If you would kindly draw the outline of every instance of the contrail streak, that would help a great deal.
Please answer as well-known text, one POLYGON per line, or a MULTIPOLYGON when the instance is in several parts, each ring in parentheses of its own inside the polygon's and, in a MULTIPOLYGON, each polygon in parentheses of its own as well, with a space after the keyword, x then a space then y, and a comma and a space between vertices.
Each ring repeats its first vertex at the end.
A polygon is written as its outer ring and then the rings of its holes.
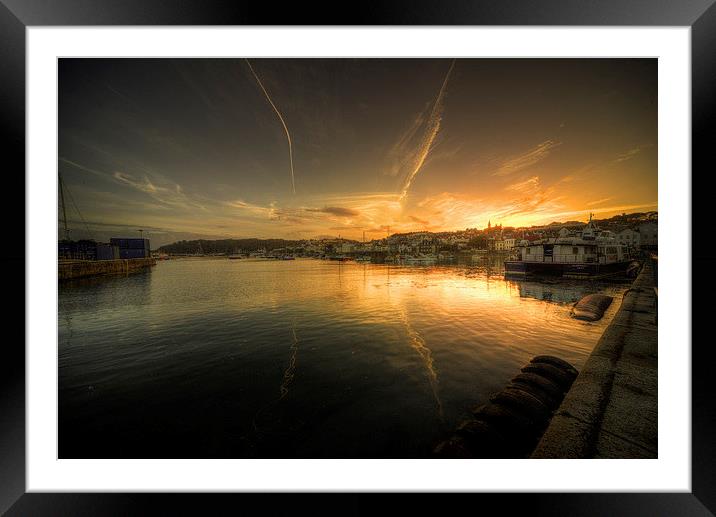
POLYGON ((427 123, 426 130, 417 153, 415 163, 413 168, 406 178, 399 198, 401 201, 405 198, 414 179, 422 167, 432 147, 432 145, 441 127, 443 98, 448 81, 455 64, 455 60, 453 59, 435 101, 427 123))
POLYGON ((270 97, 267 91, 251 65, 248 59, 245 60, 262 91, 277 115, 285 131, 288 141, 292 186, 293 194, 296 195, 294 176, 294 169, 292 151, 292 143, 289 131, 283 117, 270 97))

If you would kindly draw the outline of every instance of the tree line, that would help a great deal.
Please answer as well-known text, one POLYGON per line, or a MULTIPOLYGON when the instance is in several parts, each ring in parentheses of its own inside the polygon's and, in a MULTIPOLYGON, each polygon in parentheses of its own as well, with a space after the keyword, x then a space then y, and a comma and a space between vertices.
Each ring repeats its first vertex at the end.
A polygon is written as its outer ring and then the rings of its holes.
POLYGON ((169 254, 194 254, 198 253, 211 254, 229 254, 237 252, 252 252, 262 249, 269 251, 280 248, 291 247, 295 247, 299 245, 299 241, 279 239, 264 239, 251 238, 247 239, 234 239, 212 240, 199 239, 197 240, 184 240, 159 247, 157 251, 169 254))

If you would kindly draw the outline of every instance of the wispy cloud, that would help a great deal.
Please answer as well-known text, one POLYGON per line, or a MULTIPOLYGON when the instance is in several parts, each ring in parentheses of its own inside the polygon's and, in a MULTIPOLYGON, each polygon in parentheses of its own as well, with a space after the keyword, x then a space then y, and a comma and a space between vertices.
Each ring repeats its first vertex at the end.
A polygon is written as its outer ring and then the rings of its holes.
POLYGON ((431 223, 430 222, 426 220, 410 215, 412 216, 409 216, 410 219, 422 225, 427 226, 431 223))
POLYGON ((152 179, 147 175, 140 177, 121 171, 116 171, 111 175, 118 183, 128 186, 148 195, 158 203, 181 209, 195 208, 206 211, 207 207, 201 202, 197 196, 193 196, 187 195, 179 184, 170 181, 159 175, 155 175, 152 179))
POLYGON ((345 217, 354 217, 360 215, 358 211, 349 208, 341 207, 326 207, 322 208, 310 208, 304 209, 311 212, 317 212, 331 214, 336 216, 345 217))
POLYGON ((415 146, 413 141, 418 131, 425 121, 430 106, 429 102, 425 107, 424 111, 417 114, 409 126, 391 148, 387 154, 392 161, 390 168, 386 173, 392 176, 397 176, 408 167, 414 164, 415 156, 415 146))
POLYGON ((63 157, 59 157, 59 162, 64 163, 80 170, 102 177, 106 178, 110 177, 110 174, 94 169, 90 168, 71 160, 67 159, 63 157))
POLYGON ((613 161, 617 163, 629 160, 633 158, 638 154, 640 153, 641 149, 639 148, 635 148, 627 151, 617 156, 613 161))
POLYGON ((640 210, 656 210, 657 202, 638 204, 601 206, 584 210, 572 210, 565 205, 566 199, 551 187, 543 187, 537 183, 521 182, 526 185, 531 185, 531 191, 512 197, 508 194, 518 192, 507 188, 508 197, 501 199, 492 198, 488 199, 477 197, 467 194, 446 192, 425 198, 418 205, 422 214, 429 214, 434 226, 443 229, 457 229, 469 227, 481 228, 487 225, 488 219, 495 223, 502 223, 508 226, 526 226, 573 219, 586 220, 589 212, 604 214, 610 214, 640 210))
POLYGON ((236 209, 248 215, 268 220, 300 223, 308 221, 338 221, 356 218, 361 215, 359 211, 351 208, 337 206, 315 207, 280 207, 275 201, 266 206, 249 203, 240 199, 239 200, 229 201, 224 204, 231 209, 236 209))
POLYGON ((390 230, 390 226, 388 225, 380 225, 380 226, 368 228, 365 229, 366 233, 386 233, 390 230))
MULTIPOLYGON (((207 210, 207 203, 212 203, 212 200, 204 199, 200 196, 187 194, 180 185, 153 171, 139 164, 135 164, 136 168, 141 169, 145 173, 140 175, 132 174, 122 171, 109 172, 95 169, 60 156, 59 162, 100 177, 111 182, 133 189, 149 196, 157 203, 164 206, 153 205, 157 208, 171 207, 175 209, 187 208, 207 210)), ((127 199, 124 203, 130 203, 127 199)))
POLYGON ((229 201, 225 203, 228 207, 239 210, 258 217, 270 219, 276 218, 275 203, 272 203, 268 206, 262 206, 246 202, 240 199, 232 201, 229 201))
POLYGON ((436 227, 446 228, 485 227, 488 219, 509 225, 523 223, 546 217, 548 213, 564 210, 564 197, 558 194, 553 186, 543 187, 538 176, 533 176, 504 187, 504 195, 485 198, 473 195, 446 192, 423 199, 418 205, 422 212, 431 214, 431 220, 436 227))
POLYGON ((636 157, 645 148, 650 146, 646 145, 642 145, 637 147, 630 149, 618 155, 613 161, 613 163, 618 163, 630 160, 636 157))
POLYGON ((533 176, 529 178, 507 186, 505 189, 509 191, 513 191, 521 193, 531 193, 538 189, 540 185, 539 176, 533 176))
POLYGON ((453 60, 441 86, 425 125, 423 136, 415 152, 409 161, 410 167, 404 180, 399 199, 402 201, 406 196, 414 179, 421 169, 432 148, 434 140, 440 130, 443 112, 443 101, 448 81, 455 64, 455 60, 453 60))
POLYGON ((157 193, 160 189, 153 185, 150 180, 146 177, 143 179, 136 179, 134 176, 120 172, 114 172, 113 177, 122 183, 124 183, 136 189, 146 193, 153 194, 157 193))
POLYGON ((555 148, 561 145, 561 142, 551 140, 547 140, 530 149, 526 152, 517 156, 505 160, 493 174, 493 176, 505 176, 515 173, 533 166, 548 157, 555 148))
POLYGON ((586 203, 587 206, 593 206, 605 203, 615 198, 611 197, 607 197, 609 198, 605 198, 589 202, 586 203))

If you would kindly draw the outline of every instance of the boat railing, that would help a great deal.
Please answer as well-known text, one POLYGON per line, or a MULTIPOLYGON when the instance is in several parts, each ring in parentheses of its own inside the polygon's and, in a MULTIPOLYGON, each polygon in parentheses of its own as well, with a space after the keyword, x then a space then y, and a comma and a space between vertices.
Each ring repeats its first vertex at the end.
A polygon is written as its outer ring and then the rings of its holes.
POLYGON ((582 263, 597 262, 597 255, 593 254, 580 254, 576 255, 572 254, 561 254, 555 255, 556 259, 555 262, 564 263, 582 263))

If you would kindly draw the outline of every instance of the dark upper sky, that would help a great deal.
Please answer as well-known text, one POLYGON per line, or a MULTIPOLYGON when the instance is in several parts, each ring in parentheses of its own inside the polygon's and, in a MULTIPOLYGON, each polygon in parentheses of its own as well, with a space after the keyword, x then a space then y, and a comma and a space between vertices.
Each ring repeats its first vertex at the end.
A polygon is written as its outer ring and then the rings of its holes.
MULTIPOLYGON (((61 59, 59 66, 59 170, 85 220, 95 233, 117 233, 123 228, 147 228, 160 242, 186 233, 210 236, 307 237, 329 235, 380 237, 389 225, 392 231, 459 229, 485 226, 489 222, 516 225, 585 218, 590 211, 603 215, 657 208, 657 61, 653 59, 462 59, 328 59, 254 59, 248 64, 244 59, 61 59), (293 180, 288 141, 282 119, 291 137, 293 180)), ((79 236, 82 225, 72 206, 69 217, 79 236)))

